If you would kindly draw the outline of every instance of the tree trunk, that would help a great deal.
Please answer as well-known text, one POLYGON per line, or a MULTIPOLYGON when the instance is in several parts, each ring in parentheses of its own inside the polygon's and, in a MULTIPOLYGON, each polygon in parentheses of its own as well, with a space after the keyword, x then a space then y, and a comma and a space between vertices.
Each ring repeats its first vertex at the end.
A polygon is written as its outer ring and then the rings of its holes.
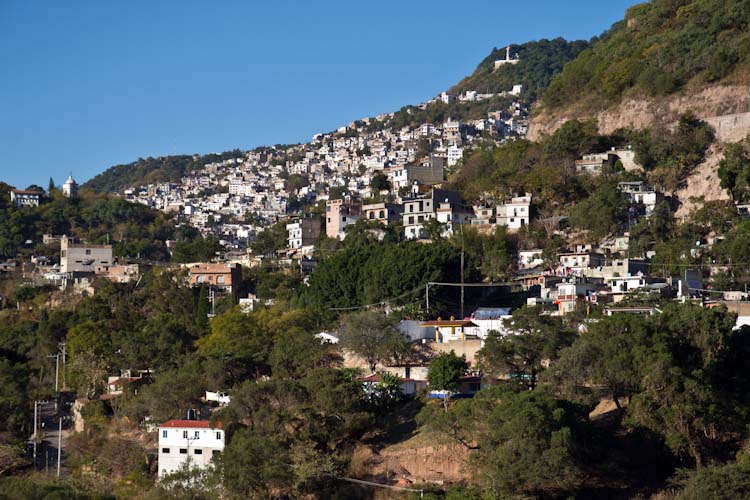
POLYGON ((619 397, 617 393, 613 391, 612 393, 613 397, 613 401, 619 413, 621 414, 623 413, 623 409, 619 401, 619 397))

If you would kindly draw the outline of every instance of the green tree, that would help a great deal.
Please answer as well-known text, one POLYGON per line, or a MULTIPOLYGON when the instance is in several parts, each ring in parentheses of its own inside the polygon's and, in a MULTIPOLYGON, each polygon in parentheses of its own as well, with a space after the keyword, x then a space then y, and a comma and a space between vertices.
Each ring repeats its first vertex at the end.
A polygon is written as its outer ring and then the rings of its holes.
POLYGON ((370 182, 370 187, 377 192, 391 189, 391 184, 386 175, 382 173, 376 173, 372 178, 370 182))
POLYGON ((231 309, 213 318, 210 323, 210 333, 196 342, 197 352, 222 366, 226 380, 230 384, 248 377, 258 376, 268 372, 268 356, 273 345, 272 334, 259 323, 260 314, 245 314, 236 306, 231 309))
POLYGON ((378 363, 386 362, 390 359, 387 347, 394 337, 402 337, 401 333, 395 329, 394 322, 382 313, 371 311, 364 311, 348 314, 342 318, 339 331, 341 337, 340 342, 341 346, 360 356, 367 364, 373 374, 378 363))
POLYGON ((750 199, 750 135, 744 141, 725 145, 724 156, 719 164, 718 173, 721 183, 721 187, 727 190, 732 197, 736 202, 745 203, 750 199))
POLYGON ((741 368, 750 353, 750 335, 746 329, 734 330, 735 317, 720 309, 706 309, 692 305, 669 305, 654 321, 653 333, 646 345, 635 351, 641 370, 640 391, 632 396, 627 419, 633 424, 645 427, 663 436, 668 447, 676 453, 690 456, 701 467, 714 451, 729 439, 747 435, 746 421, 748 415, 746 402, 750 387, 750 379, 741 368))
POLYGON ((479 363, 484 370, 500 375, 509 375, 522 381, 531 389, 536 388, 538 375, 549 361, 554 361, 558 356, 560 350, 572 344, 576 336, 575 332, 565 328, 558 319, 543 314, 539 306, 521 308, 514 311, 512 317, 504 321, 504 327, 507 333, 493 331, 489 333, 484 345, 478 353, 479 363))
POLYGON ((444 352, 438 355, 430 361, 427 376, 428 383, 432 390, 444 391, 443 401, 446 412, 449 396, 456 391, 459 387, 461 379, 466 373, 469 367, 464 355, 458 357, 452 349, 448 354, 444 352))
POLYGON ((555 381, 564 392, 575 397, 584 387, 601 386, 605 387, 619 411, 624 411, 619 398, 630 398, 640 390, 642 370, 638 363, 637 353, 647 344, 649 338, 653 333, 650 322, 640 316, 624 315, 606 317, 588 325, 588 331, 582 335, 570 346, 560 351, 559 357, 545 374, 545 378, 555 381))
POLYGON ((484 490, 499 499, 505 495, 523 493, 535 495, 545 491, 569 488, 582 476, 581 450, 587 433, 584 422, 584 413, 581 408, 569 402, 555 399, 553 395, 537 390, 505 395, 490 414, 485 425, 486 431, 481 437, 478 461, 481 481, 484 490))

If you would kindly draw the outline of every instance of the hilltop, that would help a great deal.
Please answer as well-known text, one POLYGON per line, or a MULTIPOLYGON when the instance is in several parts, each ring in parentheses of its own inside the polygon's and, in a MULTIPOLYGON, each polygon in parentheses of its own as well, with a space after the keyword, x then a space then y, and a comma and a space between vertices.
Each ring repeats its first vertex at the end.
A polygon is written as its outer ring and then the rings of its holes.
MULTIPOLYGON (((510 46, 510 51, 517 63, 495 67, 495 61, 506 56, 506 48, 493 48, 471 75, 465 77, 440 96, 422 103, 405 105, 397 111, 356 121, 344 128, 347 136, 353 137, 361 133, 371 133, 387 130, 399 130, 406 127, 416 128, 425 123, 440 125, 449 120, 465 122, 487 118, 490 113, 508 109, 517 103, 529 108, 542 95, 552 79, 564 66, 590 45, 586 40, 568 41, 561 38, 551 40, 543 39, 510 46), (514 94, 510 91, 517 85, 522 85, 522 92, 514 94)), ((175 155, 155 158, 140 158, 134 162, 113 166, 86 182, 84 187, 100 192, 120 192, 127 188, 163 182, 179 182, 181 178, 204 169, 207 165, 243 157, 245 152, 237 150, 216 154, 175 155)), ((277 151, 287 149, 291 146, 277 145, 272 148, 277 151)), ((280 158, 280 165, 285 159, 295 161, 297 158, 280 158)), ((335 130, 325 135, 336 135, 335 130)), ((255 151, 269 148, 259 147, 255 151)))
POLYGON ((116 192, 135 185, 163 182, 177 182, 188 173, 201 169, 210 163, 244 156, 239 149, 218 154, 196 155, 179 155, 154 158, 150 157, 145 159, 141 158, 134 162, 127 164, 122 164, 113 166, 86 182, 83 187, 100 192, 116 192))
POLYGON ((750 3, 746 0, 697 0, 691 1, 655 0, 631 7, 622 21, 616 23, 554 77, 535 114, 530 131, 532 140, 544 132, 549 133, 569 119, 597 118, 601 132, 607 133, 621 127, 642 128, 650 125, 657 120, 672 121, 682 112, 691 109, 701 118, 748 112, 748 92, 747 79, 750 74, 750 3))
POLYGON ((524 43, 520 45, 510 45, 510 53, 519 60, 517 64, 506 64, 495 68, 495 61, 506 58, 506 48, 495 48, 480 63, 472 74, 464 78, 449 90, 450 93, 457 94, 474 90, 488 93, 506 91, 518 84, 523 85, 526 98, 533 101, 543 94, 553 77, 562 70, 565 64, 575 59, 590 43, 582 40, 568 41, 562 38, 557 38, 552 40, 544 39, 524 43))

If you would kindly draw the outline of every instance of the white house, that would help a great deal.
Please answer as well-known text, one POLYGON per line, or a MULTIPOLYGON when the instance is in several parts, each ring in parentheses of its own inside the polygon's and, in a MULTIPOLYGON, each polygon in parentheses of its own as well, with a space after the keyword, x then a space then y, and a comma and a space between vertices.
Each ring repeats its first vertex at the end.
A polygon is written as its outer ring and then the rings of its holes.
POLYGON ((505 226, 512 230, 516 230, 529 225, 530 219, 532 196, 530 193, 526 193, 525 196, 515 197, 507 201, 502 205, 498 205, 496 209, 496 220, 498 225, 505 226))
POLYGON ((455 166, 463 157, 463 148, 459 147, 455 145, 452 145, 447 148, 447 165, 450 167, 455 166))
POLYGON ((525 250, 519 251, 518 256, 518 264, 520 269, 528 269, 537 267, 542 265, 544 261, 543 258, 543 249, 533 249, 531 250, 525 250))
POLYGON ((10 198, 12 203, 13 201, 14 206, 18 208, 28 206, 38 206, 40 202, 40 194, 38 191, 30 190, 22 190, 12 189, 10 192, 10 198))
POLYGON ((225 445, 225 435, 220 422, 213 428, 209 421, 199 420, 171 420, 159 425, 159 432, 158 477, 162 479, 167 475, 181 470, 188 462, 192 468, 204 469, 208 467, 213 457, 221 452, 225 445))

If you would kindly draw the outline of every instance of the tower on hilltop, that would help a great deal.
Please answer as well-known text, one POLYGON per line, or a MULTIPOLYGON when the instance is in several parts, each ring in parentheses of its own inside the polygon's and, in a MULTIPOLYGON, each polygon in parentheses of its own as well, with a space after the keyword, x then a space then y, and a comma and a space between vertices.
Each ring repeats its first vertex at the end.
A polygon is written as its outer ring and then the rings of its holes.
POLYGON ((71 174, 64 183, 62 187, 62 191, 63 195, 70 198, 76 196, 77 192, 77 188, 78 186, 75 180, 73 179, 71 174))

